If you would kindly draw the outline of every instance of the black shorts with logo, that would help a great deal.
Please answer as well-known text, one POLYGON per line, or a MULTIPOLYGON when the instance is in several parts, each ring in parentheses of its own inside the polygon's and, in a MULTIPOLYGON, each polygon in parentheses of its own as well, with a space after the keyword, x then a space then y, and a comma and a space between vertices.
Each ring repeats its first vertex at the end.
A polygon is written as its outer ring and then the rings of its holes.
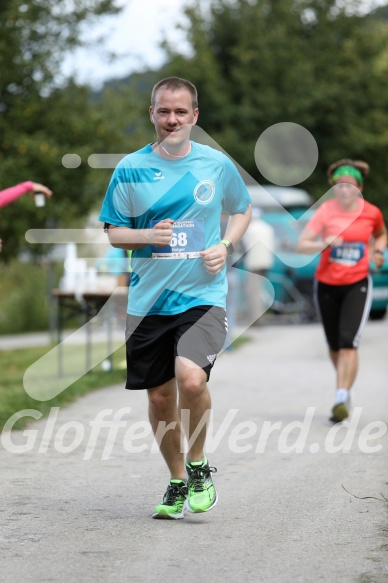
POLYGON ((126 332, 127 379, 126 388, 133 390, 154 388, 170 380, 175 377, 175 357, 181 356, 189 359, 202 368, 206 372, 208 380, 218 353, 224 345, 227 329, 226 310, 220 307, 207 305, 192 308, 180 314, 171 316, 153 315, 143 317, 139 316, 127 315, 126 332))

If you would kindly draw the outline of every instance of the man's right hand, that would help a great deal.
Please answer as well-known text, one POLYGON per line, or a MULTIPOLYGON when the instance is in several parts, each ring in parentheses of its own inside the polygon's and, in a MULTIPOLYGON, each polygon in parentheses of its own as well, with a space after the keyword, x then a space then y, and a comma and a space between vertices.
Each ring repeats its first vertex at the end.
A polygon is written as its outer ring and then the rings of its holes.
POLYGON ((162 247, 169 246, 171 242, 173 231, 172 227, 174 222, 172 219, 163 219, 158 223, 151 229, 149 229, 149 244, 158 247, 162 247))

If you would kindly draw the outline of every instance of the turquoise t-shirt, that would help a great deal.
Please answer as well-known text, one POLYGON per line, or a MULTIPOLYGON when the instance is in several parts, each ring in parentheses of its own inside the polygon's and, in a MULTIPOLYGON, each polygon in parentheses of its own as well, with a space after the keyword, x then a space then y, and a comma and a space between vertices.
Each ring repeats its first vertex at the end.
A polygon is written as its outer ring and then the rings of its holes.
POLYGON ((123 158, 114 171, 102 206, 99 220, 113 225, 139 229, 151 228, 158 221, 169 218, 174 220, 173 235, 170 247, 154 248, 150 245, 133 251, 131 285, 129 290, 128 313, 141 316, 148 314, 175 315, 199 305, 214 305, 225 308, 227 291, 226 268, 215 276, 207 272, 199 252, 219 243, 221 236, 220 232, 221 214, 223 210, 232 215, 245 212, 251 200, 245 185, 234 164, 222 153, 207 146, 192 142, 191 152, 183 159, 167 160, 157 155, 152 149, 151 144, 123 158))

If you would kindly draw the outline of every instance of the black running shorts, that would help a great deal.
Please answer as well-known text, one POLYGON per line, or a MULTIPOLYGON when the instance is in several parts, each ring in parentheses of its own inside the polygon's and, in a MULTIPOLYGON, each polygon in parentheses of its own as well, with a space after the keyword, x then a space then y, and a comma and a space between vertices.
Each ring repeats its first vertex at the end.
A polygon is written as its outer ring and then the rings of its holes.
POLYGON ((175 377, 175 358, 179 356, 186 357, 202 368, 206 373, 208 379, 218 353, 224 345, 227 329, 226 309, 214 306, 199 306, 176 315, 170 316, 152 315, 143 317, 127 315, 126 332, 127 378, 126 388, 132 390, 153 388, 159 386, 175 377))
POLYGON ((360 281, 347 285, 341 285, 337 286, 325 284, 321 282, 316 282, 315 293, 315 298, 317 306, 323 325, 327 341, 329 346, 332 351, 336 352, 341 349, 350 348, 357 348, 361 335, 369 314, 372 298, 372 282, 370 276, 360 281))

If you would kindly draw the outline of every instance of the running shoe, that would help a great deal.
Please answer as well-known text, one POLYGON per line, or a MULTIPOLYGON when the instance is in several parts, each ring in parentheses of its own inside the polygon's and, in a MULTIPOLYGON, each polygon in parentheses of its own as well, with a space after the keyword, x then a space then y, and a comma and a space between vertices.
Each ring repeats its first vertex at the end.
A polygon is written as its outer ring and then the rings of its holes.
POLYGON ((341 422, 346 419, 349 415, 349 407, 347 403, 346 402, 342 402, 334 405, 332 409, 332 415, 330 419, 333 423, 337 423, 341 422))
POLYGON ((206 512, 210 510, 216 505, 218 498, 216 491, 214 487, 211 475, 212 472, 217 472, 217 469, 213 467, 209 467, 207 459, 205 456, 204 460, 197 462, 186 462, 186 470, 188 478, 187 486, 188 488, 188 497, 186 501, 186 509, 190 512, 195 513, 206 512))
POLYGON ((186 483, 182 480, 172 479, 168 486, 165 494, 161 503, 157 505, 152 516, 153 518, 160 519, 179 519, 184 518, 184 506, 187 496, 187 491, 188 491, 186 483))

